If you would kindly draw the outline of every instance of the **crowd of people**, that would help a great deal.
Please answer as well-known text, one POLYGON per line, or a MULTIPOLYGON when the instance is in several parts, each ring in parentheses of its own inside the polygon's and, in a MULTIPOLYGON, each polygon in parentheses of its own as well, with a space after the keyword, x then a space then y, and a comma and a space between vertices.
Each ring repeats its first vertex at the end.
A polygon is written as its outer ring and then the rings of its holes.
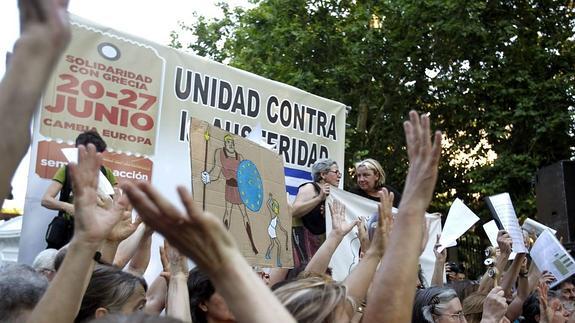
MULTIPOLYGON (((500 230, 493 264, 478 281, 450 279, 444 283, 445 251, 436 251, 435 271, 429 284, 419 276, 419 259, 426 234, 425 212, 431 201, 437 178, 442 136, 440 132, 431 133, 430 116, 411 111, 404 125, 409 166, 402 194, 385 184, 385 172, 377 161, 368 158, 356 164, 357 193, 379 202, 375 229, 369 239, 362 221, 346 222, 346 205, 334 199, 325 204, 332 185, 338 186, 342 174, 333 160, 320 160, 312 167, 313 181, 302 185, 291 209, 294 220, 293 234, 296 268, 288 273, 280 269, 258 275, 245 259, 219 216, 203 212, 195 206, 189 191, 183 187, 176 188, 184 208, 174 205, 149 183, 121 183, 113 199, 98 193, 98 177, 102 169, 102 149, 89 140, 78 142, 78 162, 69 164, 45 196, 43 205, 62 210, 62 218, 72 219, 73 233, 64 246, 52 246, 38 255, 32 266, 21 264, 0 264, 0 322, 7 322, 310 322, 568 322, 575 321, 575 285, 567 279, 550 292, 548 285, 555 278, 547 272, 540 272, 526 254, 518 254, 509 262, 512 245, 510 235, 500 230), (357 225, 363 235, 361 259, 353 271, 341 282, 330 277, 328 265, 339 243, 357 225), (164 271, 150 283, 141 278, 150 260, 150 241, 153 231, 162 234, 166 242, 160 251, 164 271), (68 177, 74 199, 58 200, 54 198, 65 184, 68 177), (330 209, 332 230, 326 234, 325 205, 330 209), (132 208, 136 210, 142 222, 132 222, 132 208), (392 206, 398 207, 398 216, 392 217, 392 206), (188 257, 197 265, 189 271, 188 257)), ((12 175, 30 143, 29 124, 49 75, 71 37, 65 0, 20 0, 21 32, 0 88, 0 128, 3 138, 1 145, 0 196, 8 196, 12 175)))

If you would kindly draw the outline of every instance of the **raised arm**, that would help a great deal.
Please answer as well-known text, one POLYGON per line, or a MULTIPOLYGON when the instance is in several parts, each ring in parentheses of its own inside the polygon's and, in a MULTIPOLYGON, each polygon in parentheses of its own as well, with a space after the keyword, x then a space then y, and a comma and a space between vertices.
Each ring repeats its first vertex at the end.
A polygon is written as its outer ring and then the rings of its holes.
POLYGON ((53 180, 45 192, 43 196, 41 201, 41 205, 46 208, 53 210, 60 210, 64 211, 69 214, 74 215, 74 208, 73 204, 56 199, 61 190, 63 185, 57 181, 53 180))
POLYGON ((70 40, 70 32, 66 9, 68 1, 58 0, 19 0, 21 35, 14 47, 14 51, 0 87, 0 152, 2 159, 0 174, 0 203, 7 196, 11 179, 18 165, 25 154, 30 144, 30 122, 39 102, 39 98, 58 59, 70 40))
POLYGON ((444 280, 444 271, 447 255, 446 249, 443 249, 442 252, 438 252, 438 248, 442 247, 439 243, 440 237, 439 233, 436 238, 436 243, 434 247, 434 253, 436 258, 435 261, 433 274, 431 282, 431 286, 435 286, 442 287, 444 280))
POLYGON ((357 266, 348 276, 344 282, 348 289, 348 293, 358 304, 365 301, 368 289, 373 278, 378 265, 385 252, 393 222, 392 209, 394 194, 389 193, 385 187, 379 192, 380 202, 378 209, 378 224, 374 234, 372 242, 357 266))
POLYGON ((47 322, 73 322, 77 314, 95 263, 93 259, 96 252, 121 217, 126 201, 122 199, 111 209, 105 209, 97 206, 97 193, 98 175, 102 159, 101 154, 97 153, 95 147, 91 144, 86 148, 79 146, 79 165, 70 164, 69 169, 75 194, 74 204, 76 209, 75 222, 75 232, 63 262, 46 292, 29 317, 28 322, 40 323, 47 322))
POLYGON ((219 219, 208 213, 203 213, 194 206, 192 196, 185 188, 179 187, 178 192, 187 212, 182 213, 149 184, 145 183, 132 184, 126 183, 124 188, 131 201, 146 224, 160 233, 175 247, 195 262, 201 270, 208 274, 216 289, 223 297, 236 318, 240 322, 294 322, 293 318, 256 274, 252 270, 240 253, 232 237, 225 228, 219 219))
POLYGON ((167 312, 168 316, 181 320, 184 322, 192 322, 189 300, 189 293, 187 285, 188 275, 188 267, 186 257, 182 255, 174 248, 170 247, 168 242, 164 241, 164 253, 168 258, 170 274, 167 301, 167 312))
POLYGON ((373 286, 368 296, 366 312, 362 321, 367 322, 410 322, 417 279, 418 261, 421 250, 421 242, 425 225, 425 212, 431 200, 437 178, 438 166, 441 149, 441 132, 436 132, 434 136, 434 142, 431 141, 429 116, 425 115, 419 117, 415 111, 411 111, 409 115, 411 120, 404 123, 409 161, 409 167, 404 190, 399 210, 390 239, 388 250, 384 255, 382 263, 375 276, 373 286))
POLYGON ((304 216, 310 212, 318 205, 324 202, 329 193, 330 188, 328 184, 323 185, 318 195, 316 192, 314 186, 311 182, 300 187, 297 194, 293 204, 292 212, 292 216, 299 218, 304 216))
POLYGON ((332 228, 325 241, 311 259, 305 269, 305 271, 324 274, 335 251, 343 239, 353 228, 358 223, 356 222, 346 223, 345 212, 345 207, 339 200, 335 199, 327 205, 329 206, 332 220, 332 228))

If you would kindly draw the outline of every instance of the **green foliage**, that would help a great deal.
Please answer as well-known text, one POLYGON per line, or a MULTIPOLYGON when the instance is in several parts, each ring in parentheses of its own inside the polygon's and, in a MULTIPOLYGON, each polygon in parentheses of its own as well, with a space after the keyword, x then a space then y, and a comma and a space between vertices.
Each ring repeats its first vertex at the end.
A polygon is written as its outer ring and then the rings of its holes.
MULTIPOLYGON (((246 10, 221 5, 225 18, 212 20, 200 17, 196 23, 182 28, 193 33, 198 40, 186 46, 196 53, 352 106, 346 137, 346 169, 359 159, 368 156, 380 160, 388 174, 388 183, 401 189, 407 168, 402 122, 410 109, 431 113, 434 125, 445 133, 451 144, 444 149, 436 195, 431 208, 446 213, 451 201, 458 196, 484 217, 488 215, 482 201, 485 196, 506 191, 511 194, 519 214, 533 216, 535 212, 532 180, 538 168, 573 156, 573 116, 575 56, 573 34, 575 25, 573 8, 564 1, 540 1, 388 0, 380 1, 358 0, 252 0, 254 7, 246 10), (490 151, 498 157, 490 162, 481 161, 490 151)), ((177 33, 173 33, 172 47, 183 47, 177 33)))

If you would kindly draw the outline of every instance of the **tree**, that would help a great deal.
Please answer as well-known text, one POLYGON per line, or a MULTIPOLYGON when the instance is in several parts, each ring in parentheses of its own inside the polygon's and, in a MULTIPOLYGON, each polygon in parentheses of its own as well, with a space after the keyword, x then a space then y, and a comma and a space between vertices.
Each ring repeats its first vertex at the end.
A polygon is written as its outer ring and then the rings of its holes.
MULTIPOLYGON (((533 1, 499 0, 472 2, 461 0, 397 0, 393 1, 345 0, 252 0, 254 7, 249 9, 230 8, 221 3, 225 18, 211 20, 201 17, 192 25, 182 27, 198 37, 193 44, 181 44, 177 33, 173 33, 172 46, 188 48, 199 54, 352 106, 347 122, 355 127, 347 128, 346 159, 348 166, 366 155, 382 161, 390 184, 401 188, 406 171, 402 122, 410 109, 431 113, 437 127, 449 138, 444 151, 437 192, 431 207, 445 213, 456 195, 485 217, 489 216, 482 202, 485 196, 507 191, 511 194, 519 215, 532 217, 535 213, 532 181, 538 168, 574 156, 573 117, 575 52, 573 31, 575 26, 572 3, 564 1, 533 1)), ((348 176, 346 184, 353 183, 348 176)))

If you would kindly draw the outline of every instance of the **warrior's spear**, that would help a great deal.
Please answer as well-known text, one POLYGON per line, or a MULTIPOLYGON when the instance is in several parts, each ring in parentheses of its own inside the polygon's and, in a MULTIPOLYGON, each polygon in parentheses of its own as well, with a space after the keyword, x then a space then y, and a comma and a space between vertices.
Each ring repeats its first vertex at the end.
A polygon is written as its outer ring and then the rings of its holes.
MULTIPOLYGON (((207 168, 208 148, 208 142, 210 138, 210 135, 208 130, 206 130, 204 134, 204 138, 206 143, 205 146, 204 166, 204 172, 207 172, 207 168)), ((205 211, 206 191, 206 185, 208 185, 204 183, 203 186, 203 202, 202 200, 203 211, 205 211)))

